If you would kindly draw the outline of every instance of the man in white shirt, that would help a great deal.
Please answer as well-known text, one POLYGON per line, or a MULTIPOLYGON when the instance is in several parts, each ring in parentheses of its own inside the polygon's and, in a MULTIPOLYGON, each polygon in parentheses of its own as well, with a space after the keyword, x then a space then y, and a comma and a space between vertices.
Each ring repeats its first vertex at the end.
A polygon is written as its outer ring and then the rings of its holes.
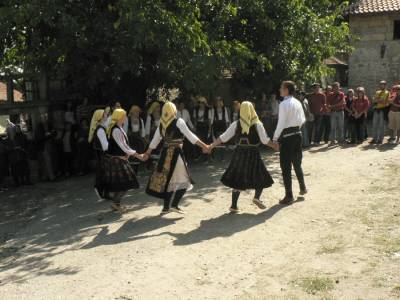
POLYGON ((301 165, 302 161, 302 142, 301 127, 305 122, 305 115, 300 101, 293 97, 296 89, 295 83, 291 81, 285 81, 281 83, 280 94, 284 99, 279 106, 278 124, 273 139, 274 143, 280 143, 280 162, 285 189, 285 196, 280 202, 280 204, 291 204, 294 200, 292 189, 292 181, 291 176, 292 164, 295 171, 300 187, 300 194, 303 195, 307 193, 307 191, 304 180, 304 177, 301 165))

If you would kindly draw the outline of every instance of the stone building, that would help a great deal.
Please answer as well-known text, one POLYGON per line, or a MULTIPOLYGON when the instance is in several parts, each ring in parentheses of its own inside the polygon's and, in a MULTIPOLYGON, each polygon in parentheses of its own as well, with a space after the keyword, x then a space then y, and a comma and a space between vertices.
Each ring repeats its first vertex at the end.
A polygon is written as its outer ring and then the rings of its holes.
POLYGON ((359 0, 349 7, 347 13, 349 20, 350 31, 354 36, 351 43, 355 49, 349 58, 349 87, 365 86, 368 96, 372 96, 380 80, 386 80, 390 86, 400 80, 400 0, 359 0))

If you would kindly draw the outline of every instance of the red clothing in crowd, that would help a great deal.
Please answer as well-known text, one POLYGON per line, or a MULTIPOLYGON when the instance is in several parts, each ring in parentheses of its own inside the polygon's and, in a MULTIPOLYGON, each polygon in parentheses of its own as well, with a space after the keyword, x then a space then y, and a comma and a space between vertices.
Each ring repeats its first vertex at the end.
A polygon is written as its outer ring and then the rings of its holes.
POLYGON ((364 96, 363 98, 354 98, 352 104, 352 109, 358 113, 363 113, 361 112, 367 111, 370 106, 370 102, 368 98, 369 97, 364 96))
POLYGON ((339 91, 340 92, 336 94, 334 93, 333 92, 328 94, 326 101, 331 111, 343 111, 345 106, 345 95, 344 93, 339 91))
POLYGON ((393 101, 397 96, 397 90, 393 88, 392 88, 390 92, 389 101, 393 101))
POLYGON ((307 98, 309 102, 311 113, 315 115, 321 115, 325 112, 324 111, 326 104, 326 95, 320 92, 318 93, 314 93, 310 94, 307 98))

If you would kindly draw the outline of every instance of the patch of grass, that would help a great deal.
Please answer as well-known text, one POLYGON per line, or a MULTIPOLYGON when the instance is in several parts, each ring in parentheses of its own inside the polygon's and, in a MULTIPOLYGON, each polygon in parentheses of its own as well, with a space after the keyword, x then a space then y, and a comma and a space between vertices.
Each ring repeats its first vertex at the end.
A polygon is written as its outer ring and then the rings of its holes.
POLYGON ((400 284, 395 286, 394 286, 392 290, 392 294, 395 296, 400 298, 400 284))
POLYGON ((372 287, 379 288, 384 287, 385 285, 386 279, 383 277, 375 277, 374 279, 373 277, 372 283, 372 287))
POLYGON ((383 252, 389 255, 391 255, 395 253, 400 252, 400 237, 393 237, 387 234, 382 235, 378 236, 375 239, 375 243, 379 246, 380 246, 383 252))
POLYGON ((305 292, 309 294, 314 295, 318 293, 324 293, 330 291, 334 289, 334 282, 332 279, 324 277, 306 277, 300 279, 296 281, 296 284, 300 286, 305 292))
POLYGON ((337 253, 342 251, 344 247, 344 244, 342 236, 328 235, 323 241, 320 250, 316 253, 319 254, 328 254, 337 253))

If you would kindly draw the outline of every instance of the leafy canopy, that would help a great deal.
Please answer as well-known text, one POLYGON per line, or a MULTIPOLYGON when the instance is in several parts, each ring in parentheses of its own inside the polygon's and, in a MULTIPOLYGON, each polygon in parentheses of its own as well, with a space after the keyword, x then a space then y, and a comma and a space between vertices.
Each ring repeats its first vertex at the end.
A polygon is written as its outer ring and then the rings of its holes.
POLYGON ((347 23, 341 19, 341 12, 347 1, 309 0, 238 0, 234 1, 220 0, 3 0, 0 5, 0 72, 12 73, 19 69, 31 72, 43 71, 66 79, 69 89, 94 97, 106 98, 114 95, 130 97, 143 97, 143 90, 155 87, 179 87, 184 93, 193 94, 198 93, 211 94, 216 88, 223 72, 227 70, 233 75, 233 81, 248 89, 248 94, 271 90, 281 79, 288 78, 305 81, 317 79, 327 71, 321 60, 335 54, 348 52, 349 29, 347 23))

